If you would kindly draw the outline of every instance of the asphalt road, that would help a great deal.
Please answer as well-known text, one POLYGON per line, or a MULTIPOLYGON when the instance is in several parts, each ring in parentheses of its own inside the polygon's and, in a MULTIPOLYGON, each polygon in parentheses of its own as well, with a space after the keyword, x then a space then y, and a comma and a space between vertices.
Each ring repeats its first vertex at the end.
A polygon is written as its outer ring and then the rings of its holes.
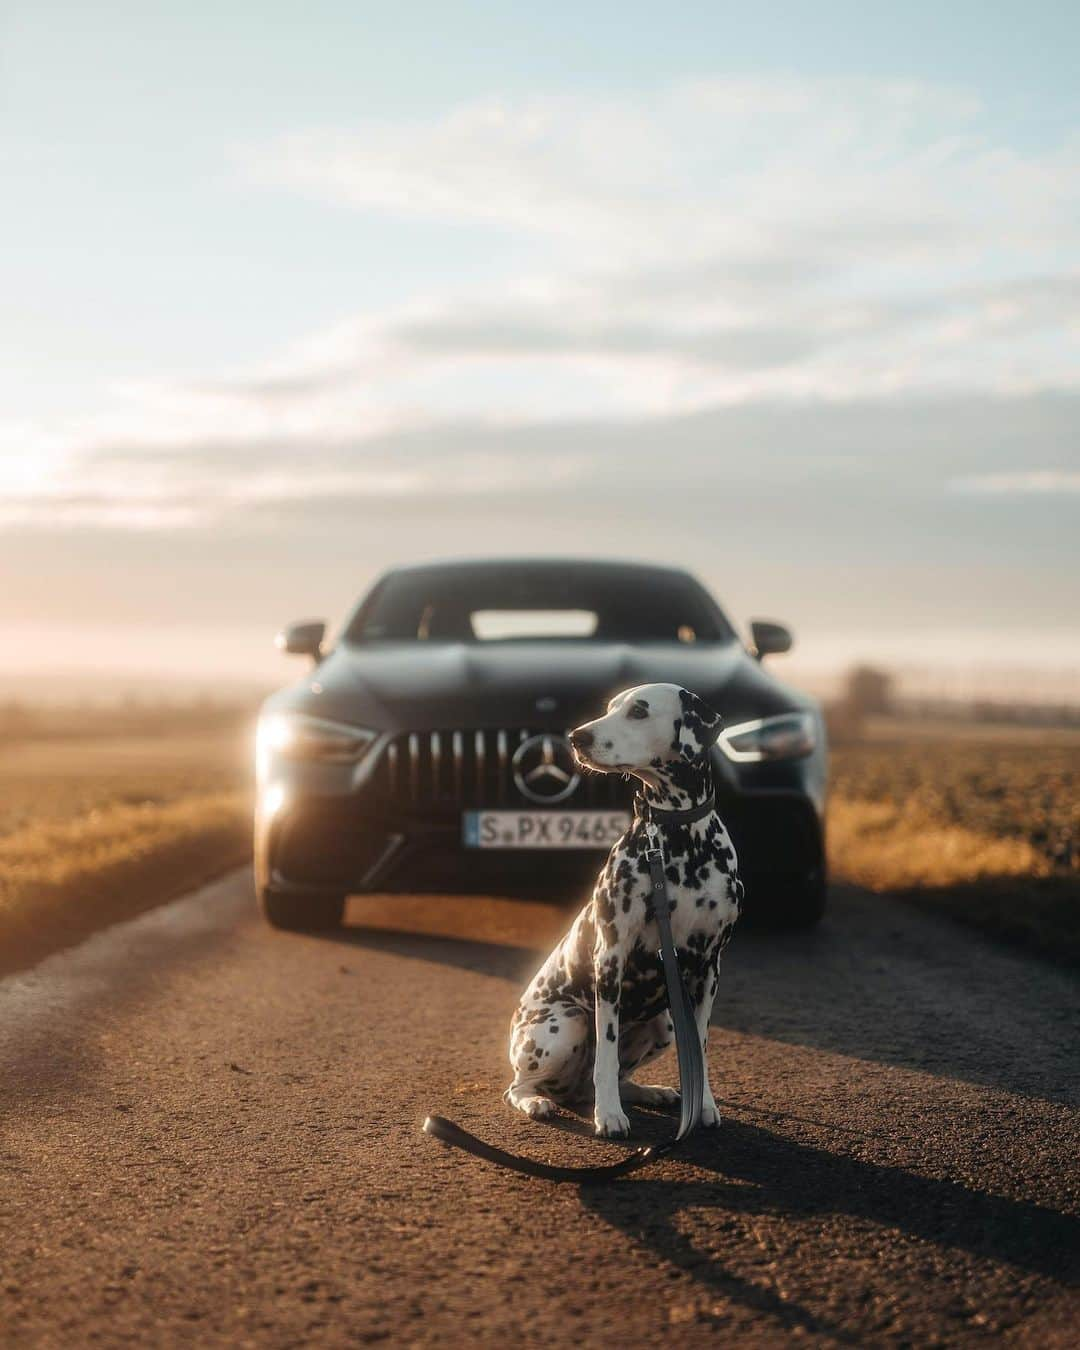
MULTIPOLYGON (((1080 982, 1066 973, 1008 953, 946 923, 852 892, 837 894, 828 921, 812 936, 737 933, 726 957, 710 1058, 725 1124, 654 1169, 605 1188, 559 1187, 501 1172, 419 1135, 423 1115, 436 1108, 501 1145, 562 1161, 620 1157, 626 1146, 591 1139, 584 1120, 534 1124, 503 1107, 506 1029, 519 987, 568 916, 550 906, 452 898, 353 901, 350 929, 330 938, 273 933, 256 917, 246 875, 238 874, 0 982, 0 1340, 5 1346, 469 1344, 712 1344, 917 1345, 989 1343, 1076 1345, 1080 1300, 1079 1136, 1080 982)), ((635 1127, 648 1138, 672 1129, 672 1117, 633 1112, 635 1127)))

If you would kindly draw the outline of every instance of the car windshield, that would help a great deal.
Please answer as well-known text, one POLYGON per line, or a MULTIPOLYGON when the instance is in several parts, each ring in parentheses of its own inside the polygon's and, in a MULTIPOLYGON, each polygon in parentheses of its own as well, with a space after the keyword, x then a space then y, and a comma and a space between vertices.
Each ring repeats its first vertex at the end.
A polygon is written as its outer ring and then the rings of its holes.
POLYGON ((591 568, 574 565, 524 568, 497 564, 485 569, 422 569, 388 575, 361 606, 346 628, 345 641, 355 643, 388 640, 475 642, 505 642, 537 639, 567 641, 677 641, 682 643, 728 641, 735 634, 713 601, 693 578, 679 573, 636 569, 591 568))

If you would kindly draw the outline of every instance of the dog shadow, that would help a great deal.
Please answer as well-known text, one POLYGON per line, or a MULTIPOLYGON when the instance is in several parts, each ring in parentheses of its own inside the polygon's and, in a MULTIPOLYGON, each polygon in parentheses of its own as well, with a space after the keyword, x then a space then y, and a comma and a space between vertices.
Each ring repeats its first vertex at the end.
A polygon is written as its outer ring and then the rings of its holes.
MULTIPOLYGON (((682 1180, 644 1173, 627 1182, 580 1187, 581 1204, 590 1212, 720 1296, 777 1319, 787 1329, 828 1335, 853 1344, 855 1339, 796 1302, 732 1274, 715 1254, 705 1251, 677 1227, 681 1211, 711 1212, 714 1216, 775 1216, 787 1219, 849 1217, 903 1233, 910 1238, 961 1251, 973 1257, 1010 1265, 1068 1286, 1080 1285, 1080 1219, 1044 1206, 985 1193, 946 1179, 932 1178, 795 1141, 760 1125, 727 1117, 718 1131, 698 1132, 679 1147, 674 1158, 712 1175, 682 1180)), ((633 1143, 671 1138, 672 1124, 654 1113, 633 1112, 633 1143)), ((587 1131, 586 1121, 561 1125, 575 1133, 587 1131)))
MULTIPOLYGON (((846 1141, 863 1137, 858 1129, 830 1125, 838 1140, 835 1149, 792 1140, 769 1126, 771 1118, 821 1125, 784 1112, 758 1112, 743 1103, 719 1103, 727 1113, 719 1130, 696 1133, 675 1151, 667 1164, 612 1184, 582 1185, 578 1191, 583 1208, 723 1300, 769 1317, 774 1324, 794 1334, 829 1335, 840 1343, 857 1344, 859 1337, 792 1298, 728 1270, 721 1253, 710 1249, 681 1229, 680 1216, 692 1212, 723 1232, 752 1224, 755 1216, 815 1220, 852 1220, 996 1264, 1004 1264, 1065 1285, 1080 1284, 1080 1220, 1043 1205, 986 1193, 961 1183, 851 1156, 846 1141)), ((536 949, 478 939, 355 925, 326 936, 337 943, 380 950, 522 983, 536 966, 536 949)), ((825 1015, 808 1043, 888 1062, 925 1066, 914 1051, 904 1054, 907 1027, 893 1025, 889 1042, 879 1044, 867 1031, 852 1035, 850 1016, 842 1026, 825 1015)), ((632 1132, 626 1148, 669 1140, 674 1135, 677 1108, 628 1108, 632 1132)), ((754 942, 747 965, 779 976, 788 972, 791 942, 765 939, 754 942)), ((540 1127, 593 1140, 591 1102, 565 1106, 540 1127)), ((789 1028, 758 1026, 746 1011, 747 1030, 795 1041, 789 1028)), ((814 938, 820 945, 841 945, 824 931, 814 938)), ((730 1011, 723 1023, 740 1025, 730 1011)))
MULTIPOLYGON (((676 1128, 679 1112, 679 1102, 643 1108, 623 1103, 623 1108, 630 1122, 630 1135, 622 1143, 635 1148, 645 1144, 655 1144, 672 1137, 676 1128)), ((592 1097, 588 1096, 574 1101, 560 1101, 555 1114, 537 1119, 536 1123, 557 1132, 595 1138, 592 1097)))
POLYGON ((1080 1025, 1076 972, 1041 964, 955 925, 950 919, 840 885, 830 887, 830 912, 812 932, 738 931, 723 967, 712 1026, 774 1041, 981 1085, 1072 1107, 1080 1105, 1075 1068, 1075 1047, 1080 1025), (905 998, 898 989, 919 991, 905 998))

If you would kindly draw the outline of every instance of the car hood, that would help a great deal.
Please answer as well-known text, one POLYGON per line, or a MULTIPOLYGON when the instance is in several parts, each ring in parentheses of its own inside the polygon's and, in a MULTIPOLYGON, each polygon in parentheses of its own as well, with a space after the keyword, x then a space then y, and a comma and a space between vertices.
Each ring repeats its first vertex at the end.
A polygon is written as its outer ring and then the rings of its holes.
POLYGON ((813 706, 810 700, 778 683, 736 642, 695 646, 678 643, 641 644, 545 641, 491 644, 402 642, 356 647, 341 644, 302 682, 273 696, 268 705, 278 711, 286 708, 387 730, 425 730, 488 726, 566 728, 599 715, 610 697, 628 686, 654 682, 674 682, 704 696, 730 723, 795 707, 813 706))

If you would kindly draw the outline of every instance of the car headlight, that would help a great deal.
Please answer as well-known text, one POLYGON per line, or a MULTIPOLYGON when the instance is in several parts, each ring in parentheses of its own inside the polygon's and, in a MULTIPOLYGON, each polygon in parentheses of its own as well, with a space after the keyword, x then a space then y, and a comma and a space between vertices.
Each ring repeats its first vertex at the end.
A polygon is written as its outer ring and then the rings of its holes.
POLYGON ((732 761, 744 763, 793 759, 808 755, 816 748, 817 740, 816 720, 810 712, 798 712, 772 716, 738 724, 724 730, 717 741, 726 756, 732 761))
POLYGON ((269 714, 260 721, 256 738, 258 767, 261 773, 272 755, 294 760, 339 764, 360 762, 377 737, 377 732, 368 728, 340 723, 298 713, 269 714))

